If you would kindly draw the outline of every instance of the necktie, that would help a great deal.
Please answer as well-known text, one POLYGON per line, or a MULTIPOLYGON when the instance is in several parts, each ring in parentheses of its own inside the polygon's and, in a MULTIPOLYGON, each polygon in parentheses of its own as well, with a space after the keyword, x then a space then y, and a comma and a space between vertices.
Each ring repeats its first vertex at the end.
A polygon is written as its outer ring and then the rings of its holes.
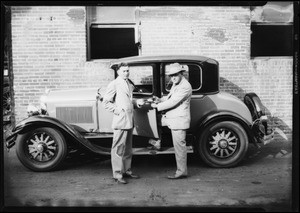
POLYGON ((125 79, 125 81, 128 87, 129 97, 131 100, 132 98, 132 93, 130 88, 130 84, 128 80, 129 79, 125 79))

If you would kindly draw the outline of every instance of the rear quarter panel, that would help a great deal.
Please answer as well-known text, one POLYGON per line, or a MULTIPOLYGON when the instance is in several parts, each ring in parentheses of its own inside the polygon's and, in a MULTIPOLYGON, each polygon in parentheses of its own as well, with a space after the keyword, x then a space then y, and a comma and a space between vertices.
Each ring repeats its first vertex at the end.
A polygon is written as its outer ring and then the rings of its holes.
POLYGON ((244 103, 236 97, 228 93, 224 92, 219 93, 210 95, 193 95, 191 101, 191 125, 190 130, 195 131, 199 124, 199 121, 204 118, 208 115, 212 113, 216 113, 222 111, 228 112, 239 115, 243 118, 250 124, 252 124, 252 119, 250 111, 244 103))

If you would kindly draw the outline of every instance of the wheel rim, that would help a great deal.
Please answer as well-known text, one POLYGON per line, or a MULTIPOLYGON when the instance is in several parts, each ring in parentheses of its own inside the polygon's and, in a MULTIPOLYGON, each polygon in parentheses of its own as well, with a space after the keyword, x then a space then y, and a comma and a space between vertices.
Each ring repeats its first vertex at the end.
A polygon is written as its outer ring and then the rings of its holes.
POLYGON ((218 129, 218 130, 212 133, 209 138, 209 144, 208 148, 210 155, 211 155, 217 158, 221 158, 222 159, 231 157, 237 151, 239 139, 236 133, 228 129, 218 129))
POLYGON ((8 94, 4 94, 3 97, 3 109, 8 110, 10 109, 11 101, 10 95, 7 93, 8 94))
POLYGON ((27 148, 29 157, 33 160, 39 162, 46 162, 51 160, 57 155, 58 145, 56 141, 48 134, 46 132, 42 132, 40 133, 36 133, 31 136, 27 141, 27 148))

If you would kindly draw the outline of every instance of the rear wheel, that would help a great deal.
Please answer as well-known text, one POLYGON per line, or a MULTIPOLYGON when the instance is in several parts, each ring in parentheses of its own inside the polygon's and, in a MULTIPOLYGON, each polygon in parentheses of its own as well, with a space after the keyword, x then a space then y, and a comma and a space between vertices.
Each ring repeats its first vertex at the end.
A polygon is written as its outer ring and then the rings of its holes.
POLYGON ((203 131, 199 138, 197 150, 204 162, 210 166, 215 167, 219 167, 223 168, 235 166, 242 160, 246 153, 248 148, 248 138, 246 133, 242 126, 238 123, 233 121, 224 121, 220 122, 215 122, 207 126, 203 131))
POLYGON ((67 145, 63 136, 58 130, 52 128, 44 127, 43 128, 39 128, 18 136, 16 143, 16 152, 19 159, 24 166, 34 171, 42 172, 43 171, 48 171, 52 170, 57 169, 65 158, 67 154, 67 145))

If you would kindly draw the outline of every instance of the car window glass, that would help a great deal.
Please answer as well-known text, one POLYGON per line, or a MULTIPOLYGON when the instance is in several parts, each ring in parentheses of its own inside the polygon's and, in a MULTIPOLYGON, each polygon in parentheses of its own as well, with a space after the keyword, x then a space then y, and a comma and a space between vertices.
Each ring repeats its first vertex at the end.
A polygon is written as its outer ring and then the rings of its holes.
POLYGON ((133 92, 136 93, 141 93, 152 94, 153 90, 153 67, 151 66, 130 66, 129 68, 130 72, 130 76, 129 77, 136 87, 133 92))
MULTIPOLYGON (((183 64, 186 68, 187 66, 187 71, 183 73, 185 78, 188 80, 192 87, 193 92, 194 91, 196 91, 200 90, 202 83, 202 70, 200 66, 196 64, 191 64, 187 63, 185 64, 181 63, 182 66, 183 64)), ((165 90, 169 92, 172 86, 172 82, 169 76, 167 75, 166 74, 164 79, 165 79, 164 83, 165 87, 165 90)), ((165 66, 165 70, 168 70, 169 64, 168 64, 165 66)))

